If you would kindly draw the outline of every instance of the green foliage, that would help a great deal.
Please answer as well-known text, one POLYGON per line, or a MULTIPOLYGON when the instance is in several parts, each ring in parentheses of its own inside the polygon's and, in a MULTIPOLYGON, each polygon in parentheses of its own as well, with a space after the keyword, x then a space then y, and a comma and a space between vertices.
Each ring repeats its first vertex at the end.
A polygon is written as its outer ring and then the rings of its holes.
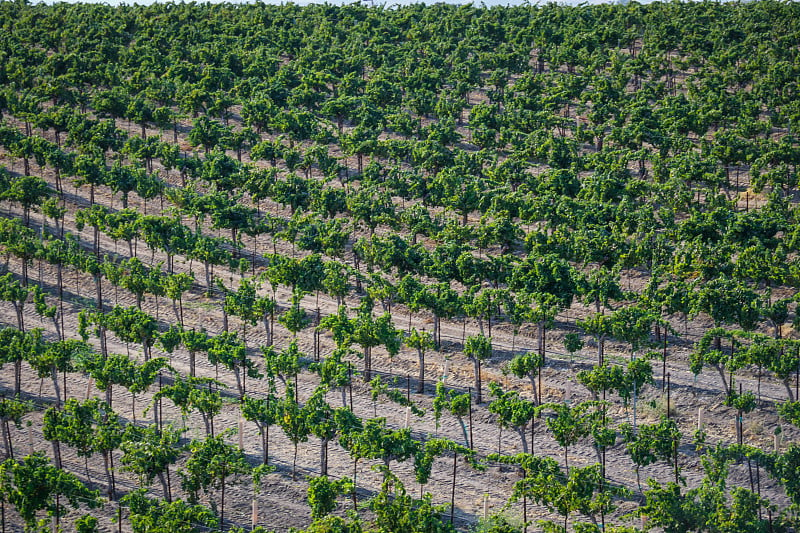
POLYGON ((652 526, 661 528, 667 533, 707 530, 724 532, 745 531, 765 532, 770 531, 771 525, 767 519, 759 517, 759 508, 765 505, 764 501, 755 494, 739 486, 731 490, 731 502, 727 504, 724 488, 706 483, 695 489, 690 489, 683 495, 679 486, 673 482, 663 486, 653 480, 649 482, 649 490, 645 492, 646 502, 638 511, 648 516, 649 522, 652 526))
POLYGON ((0 401, 0 421, 6 421, 13 422, 17 428, 21 427, 22 418, 34 409, 34 405, 31 401, 27 401, 16 398, 2 398, 0 401))
POLYGON ((75 521, 75 526, 77 533, 96 533, 99 531, 98 526, 98 519, 94 516, 89 514, 85 514, 75 521))
POLYGON ((433 401, 433 411, 437 429, 438 429, 442 411, 447 410, 457 418, 461 426, 465 444, 469 447, 469 440, 464 420, 469 412, 471 401, 470 395, 466 393, 459 394, 451 389, 447 389, 444 383, 439 380, 436 387, 436 394, 433 401))
POLYGON ((190 455, 185 464, 185 468, 179 471, 182 488, 191 495, 190 502, 196 502, 200 489, 207 493, 214 489, 221 489, 228 481, 229 476, 248 474, 252 470, 242 451, 223 440, 231 433, 229 431, 215 437, 211 436, 203 440, 193 440, 189 445, 190 455))
POLYGON ((568 262, 554 254, 549 254, 540 256, 532 254, 525 258, 518 268, 513 270, 509 284, 511 288, 529 294, 541 310, 542 320, 546 320, 546 316, 550 315, 552 310, 569 307, 578 289, 576 281, 578 277, 574 268, 570 266, 568 262))
POLYGON ((91 347, 85 342, 75 339, 67 339, 47 343, 43 351, 34 355, 28 359, 29 364, 36 370, 39 377, 56 377, 55 372, 73 372, 79 361, 86 359, 91 347))
POLYGON ((315 520, 304 530, 301 531, 304 533, 362 533, 364 525, 360 519, 351 517, 346 519, 335 515, 328 515, 323 518, 315 520))
POLYGON ((514 429, 520 436, 522 440, 523 452, 527 454, 528 446, 525 430, 528 424, 533 418, 536 412, 536 408, 534 403, 521 397, 517 391, 504 391, 497 383, 491 382, 489 385, 490 393, 494 400, 490 403, 488 408, 490 412, 498 415, 498 422, 503 427, 514 429))
POLYGON ((9 459, 0 464, 0 494, 3 500, 13 505, 25 523, 26 531, 37 531, 37 513, 45 511, 54 516, 64 516, 67 511, 65 504, 68 503, 73 508, 84 506, 95 509, 101 505, 98 491, 89 490, 74 474, 59 469, 52 465, 44 455, 34 454, 17 461, 9 459))
POLYGON ((354 322, 348 317, 347 308, 341 304, 338 308, 337 313, 328 315, 320 321, 320 328, 330 330, 337 347, 342 348, 347 347, 352 341, 352 336, 354 332, 354 322))
POLYGON ((323 289, 327 294, 336 298, 339 305, 341 305, 345 296, 348 294, 351 287, 349 281, 352 274, 348 265, 335 261, 324 261, 324 268, 325 275, 322 281, 323 289))
POLYGON ((400 331, 394 328, 392 321, 391 316, 388 312, 375 319, 372 315, 372 305, 365 300, 365 305, 362 305, 356 318, 352 335, 352 340, 355 344, 359 344, 363 348, 369 348, 380 345, 384 345, 390 355, 396 355, 399 351, 401 345, 402 339, 400 331))
POLYGON ((484 361, 490 358, 492 353, 492 348, 491 339, 481 334, 474 336, 468 336, 465 342, 464 352, 467 357, 481 361, 484 361))
POLYGON ((219 364, 234 372, 238 390, 241 397, 244 393, 243 375, 255 379, 262 377, 255 364, 252 360, 248 358, 246 347, 243 341, 239 340, 238 334, 229 332, 222 332, 220 335, 210 338, 207 347, 208 358, 210 363, 215 365, 219 364))
POLYGON ((201 328, 199 331, 192 329, 186 329, 181 332, 181 339, 184 346, 189 352, 190 358, 190 375, 194 378, 195 370, 195 353, 207 350, 211 340, 205 330, 201 328))
POLYGON ((28 223, 28 214, 31 208, 38 206, 53 193, 46 181, 40 177, 30 176, 20 176, 19 178, 12 180, 8 189, 2 194, 2 198, 14 203, 20 204, 24 211, 26 226, 28 223))
MULTIPOLYGON (((0 365, 8 363, 15 363, 15 382, 18 377, 18 366, 23 361, 30 360, 37 361, 46 348, 45 342, 42 336, 42 330, 37 328, 28 332, 24 332, 12 327, 0 329, 0 365)), ((20 393, 16 389, 14 393, 20 393)))
POLYGON ((590 370, 582 370, 577 373, 576 377, 579 383, 585 386, 592 394, 595 401, 599 393, 603 391, 612 392, 618 390, 624 386, 625 378, 623 369, 618 365, 607 365, 595 366, 590 370))
POLYGON ((634 353, 643 346, 648 344, 649 336, 654 323, 658 320, 651 310, 641 305, 636 305, 626 306, 614 311, 611 318, 612 322, 611 335, 617 339, 629 343, 634 353))
POLYGON ((464 458, 475 471, 483 471, 486 467, 477 456, 476 452, 468 447, 457 443, 449 439, 443 438, 434 438, 426 441, 419 449, 414 459, 414 469, 416 481, 422 485, 427 484, 430 478, 431 473, 434 460, 448 452, 452 453, 464 458))
POLYGON ((621 386, 618 391, 623 401, 623 404, 627 407, 629 401, 632 393, 637 391, 641 392, 643 385, 653 383, 653 373, 651 364, 647 359, 641 358, 634 358, 629 361, 621 386))
POLYGON ((531 486, 531 495, 533 500, 564 516, 566 521, 572 512, 578 512, 588 517, 593 517, 601 512, 613 511, 612 496, 626 492, 612 485, 603 487, 601 470, 598 464, 586 467, 570 469, 567 479, 559 482, 558 477, 548 476, 531 486))
POLYGON ((654 463, 659 460, 674 464, 675 451, 679 445, 682 435, 674 420, 664 417, 658 424, 643 424, 634 429, 630 424, 621 424, 620 429, 626 445, 626 449, 634 463, 638 481, 640 468, 654 463))
POLYGON ((316 389, 303 408, 306 415, 306 421, 309 431, 323 441, 328 441, 333 439, 336 435, 339 429, 337 426, 337 419, 342 411, 347 411, 348 414, 353 414, 347 409, 335 410, 326 402, 325 397, 327 390, 325 386, 321 386, 316 389))
POLYGON ((210 119, 206 115, 198 118, 193 122, 193 126, 189 136, 189 142, 194 146, 202 146, 207 154, 213 148, 220 143, 226 134, 226 130, 224 126, 218 122, 210 119))
POLYGON ((531 382, 532 388, 536 390, 534 381, 544 363, 544 359, 540 354, 533 352, 516 355, 508 364, 504 370, 519 378, 528 378, 531 382))
POLYGON ((311 319, 300 305, 300 297, 295 293, 292 298, 292 306, 277 319, 283 325, 296 337, 298 332, 310 325, 311 319))
POLYGON ((362 428, 354 428, 350 431, 340 434, 339 443, 347 450, 354 459, 381 459, 387 468, 391 461, 404 461, 417 455, 421 444, 411 436, 411 430, 407 428, 396 430, 392 430, 386 427, 386 420, 382 418, 376 418, 365 421, 362 428))
POLYGON ((256 313, 256 303, 257 299, 256 290, 256 286, 248 278, 241 278, 239 288, 235 291, 229 291, 220 282, 219 285, 225 295, 224 308, 225 312, 240 317, 245 324, 255 325, 258 317, 256 313))
POLYGON ((183 341, 183 335, 184 331, 180 325, 173 324, 165 331, 160 334, 158 338, 158 341, 162 349, 171 355, 175 350, 183 341))
POLYGON ((167 426, 160 430, 155 424, 144 428, 131 425, 126 428, 125 438, 121 443, 123 469, 138 475, 140 485, 148 485, 180 457, 185 448, 180 442, 183 431, 175 429, 171 426, 167 426))
POLYGON ((553 458, 535 456, 525 453, 514 456, 506 456, 491 454, 488 459, 494 461, 521 466, 524 478, 515 483, 511 501, 517 501, 524 496, 554 512, 564 516, 563 529, 551 521, 540 521, 539 525, 546 531, 564 531, 571 513, 578 512, 593 519, 597 514, 611 512, 615 507, 612 502, 614 497, 625 495, 626 491, 622 488, 604 483, 600 465, 594 465, 581 468, 572 468, 565 474, 553 458))
POLYGON ((725 405, 732 407, 744 413, 748 413, 754 410, 757 404, 755 394, 748 391, 740 394, 734 390, 728 395, 724 401, 725 405))
POLYGON ((726 393, 729 397, 734 397, 734 372, 750 364, 772 368, 785 380, 797 367, 795 366, 797 354, 785 353, 790 345, 755 333, 739 330, 726 330, 722 328, 712 328, 706 332, 695 345, 695 350, 689 355, 690 369, 694 374, 699 374, 705 365, 710 365, 718 371, 726 393), (723 341, 727 341, 728 346, 723 346, 723 341), (731 379, 726 379, 726 370, 731 379))
POLYGON ((281 427, 289 440, 296 446, 301 442, 306 442, 310 433, 310 429, 308 425, 308 420, 307 413, 297 401, 293 386, 289 385, 286 390, 286 396, 280 401, 279 408, 280 417, 279 415, 278 423, 281 427))
POLYGON ((293 339, 287 347, 287 348, 279 352, 272 346, 262 346, 261 348, 264 359, 266 374, 269 378, 279 378, 285 386, 288 380, 299 374, 304 364, 304 360, 307 359, 307 355, 300 351, 298 345, 297 340, 293 339))
POLYGON ((70 397, 62 409, 48 408, 45 412, 43 422, 43 430, 44 438, 48 440, 56 440, 74 447, 79 457, 89 457, 98 452, 105 454, 117 448, 123 440, 123 433, 124 429, 120 417, 104 402, 96 398, 91 398, 83 402, 70 397))
POLYGON ((702 285, 701 289, 695 293, 692 309, 692 313, 705 312, 710 316, 717 327, 727 324, 737 324, 744 330, 753 330, 758 320, 758 295, 742 283, 723 277, 710 280, 702 285))
POLYGON ((777 410, 780 416, 784 419, 797 427, 800 427, 800 402, 785 401, 777 404, 777 410))
POLYGON ((433 338, 431 334, 425 330, 419 331, 415 328, 412 328, 410 333, 406 337, 404 342, 408 347, 416 349, 424 353, 424 352, 433 348, 434 346, 433 338))
POLYGON ((271 395, 267 398, 255 398, 248 396, 243 396, 241 408, 242 416, 247 420, 255 422, 262 426, 267 426, 275 424, 279 415, 278 404, 274 396, 271 395))
POLYGON ((317 363, 309 363, 309 369, 320 375, 320 384, 333 389, 346 387, 350 382, 350 369, 347 363, 342 358, 347 355, 358 355, 352 350, 344 348, 336 348, 330 356, 317 363))
POLYGON ((797 472, 800 467, 800 447, 796 444, 792 443, 784 453, 777 457, 773 469, 776 477, 783 484, 787 494, 794 505, 800 505, 800 479, 798 479, 797 472))
POLYGON ((207 434, 211 434, 213 430, 213 419, 222 409, 223 401, 218 388, 225 385, 213 379, 207 378, 184 378, 176 376, 172 385, 165 386, 159 391, 153 395, 151 405, 164 397, 170 399, 181 411, 182 417, 186 418, 191 411, 196 410, 201 413, 206 427, 207 434), (212 390, 212 385, 218 389, 212 390))
POLYGON ((552 431, 554 438, 558 444, 565 448, 577 442, 582 438, 589 435, 594 421, 600 413, 597 409, 599 402, 583 402, 572 406, 557 403, 545 404, 538 409, 550 409, 555 412, 555 416, 546 418, 546 426, 552 431))
POLYGON ((584 345, 583 341, 577 333, 572 332, 566 334, 564 340, 564 346, 565 348, 571 356, 576 352, 582 349, 584 345))
MULTIPOLYGON (((268 433, 269 427, 277 423, 280 415, 280 404, 276 397, 271 392, 264 398, 254 398, 246 395, 242 398, 240 408, 242 417, 246 420, 256 423, 262 438, 262 459, 263 467, 267 465, 269 459, 268 454, 268 433)), ((254 484, 257 484, 254 474, 254 484)))
POLYGON ((369 506, 375 516, 375 527, 380 531, 399 533, 416 533, 420 532, 433 533, 447 533, 455 531, 454 525, 442 519, 443 509, 433 505, 431 496, 427 494, 420 500, 415 500, 407 494, 403 485, 394 475, 388 474, 385 479, 378 494, 370 500, 369 506))
POLYGON ((384 383, 379 375, 370 381, 372 400, 376 403, 380 396, 384 396, 391 401, 403 407, 408 407, 414 415, 421 417, 425 414, 424 410, 419 408, 415 403, 411 401, 403 391, 397 388, 397 378, 395 378, 394 383, 390 384, 384 383))
POLYGON ((347 477, 334 481, 329 480, 327 476, 310 477, 308 491, 308 501, 311 508, 311 514, 313 519, 319 519, 324 517, 335 510, 337 496, 351 492, 354 488, 352 481, 347 477))
POLYGON ((54 318, 57 312, 57 306, 48 306, 45 297, 44 293, 39 285, 35 285, 33 288, 33 301, 37 314, 44 318, 54 318))
POLYGON ((140 393, 148 389, 162 369, 170 368, 167 359, 162 357, 153 358, 141 364, 127 355, 114 354, 104 357, 98 353, 81 351, 77 360, 77 367, 88 374, 93 378, 98 389, 105 391, 114 385, 120 385, 125 387, 134 394, 140 393))
POLYGON ((506 515, 502 514, 494 514, 485 519, 481 519, 477 526, 473 529, 473 533, 522 533, 522 528, 512 523, 506 515))
POLYGON ((110 312, 104 315, 98 312, 87 318, 89 322, 104 326, 116 334, 121 341, 132 343, 141 343, 145 348, 145 354, 149 359, 149 349, 157 339, 158 323, 155 318, 135 307, 124 308, 116 305, 110 312))
MULTIPOLYGON (((795 341, 781 337, 792 320, 798 326, 797 3, 763 0, 749 3, 651 3, 607 6, 401 6, 382 10, 362 6, 42 6, 23 1, 1 3, 0 146, 11 172, 0 167, 0 195, 10 215, 0 220, 0 249, 14 274, 0 277, 0 297, 15 308, 18 331, 0 331, 0 363, 15 365, 15 393, 28 362, 40 378, 51 377, 60 403, 56 374, 72 372, 77 361, 112 398, 111 386, 143 392, 163 366, 142 365, 107 352, 115 340, 142 345, 146 365, 154 341, 171 354, 181 337, 195 375, 195 354, 208 350, 211 360, 234 373, 242 397, 247 376, 258 376, 241 338, 165 330, 143 311, 146 296, 169 297, 176 308, 191 287, 191 274, 172 274, 174 257, 203 263, 211 292, 212 267, 264 269, 272 297, 261 297, 252 278, 225 292, 223 307, 247 331, 260 317, 272 346, 278 284, 296 296, 280 321, 295 335, 309 326, 299 296, 323 290, 344 304, 353 283, 369 295, 350 315, 346 308, 322 321, 339 350, 316 368, 327 387, 344 389, 357 344, 364 357, 364 375, 369 382, 374 347, 399 350, 401 336, 388 315, 373 313, 373 301, 433 317, 433 344, 441 345, 442 329, 451 341, 453 324, 441 324, 441 318, 477 319, 480 328, 523 331, 537 325, 540 354, 545 355, 545 332, 577 296, 594 314, 577 323, 597 342, 599 366, 578 376, 594 395, 617 393, 626 407, 633 393, 652 382, 652 368, 645 358, 611 367, 603 359, 604 342, 615 338, 637 352, 666 329, 664 363, 675 333, 661 317, 708 318, 714 327, 690 355, 690 369, 697 374, 710 366, 720 374, 728 405, 744 413, 755 405, 752 393, 736 394, 735 373, 754 366, 760 379, 781 380, 791 400, 800 352, 795 341), (108 313, 84 310, 79 330, 86 340, 95 331, 102 358, 79 345, 55 345, 31 332, 29 296, 42 318, 57 318, 48 294, 29 283, 27 269, 41 260, 75 275, 78 297, 90 275, 97 289, 96 307, 104 312, 102 291, 121 287, 136 296, 136 309, 115 308, 108 313), (63 178, 122 197, 123 211, 103 203, 64 217, 63 178), (133 242, 144 242, 152 252, 166 255, 169 274, 135 256, 133 242), (26 227, 31 209, 43 213, 41 235, 26 227), (114 256, 102 257, 100 232, 115 242, 114 256), (313 253, 291 258, 277 252, 288 244, 313 253), (131 135, 118 128, 120 120, 136 121, 142 134, 131 135), (92 234, 62 238, 65 224, 92 234), (118 261, 116 241, 127 241, 129 257, 118 261), (140 196, 136 209, 125 209, 132 191, 140 196), (623 290, 626 283, 647 288, 639 294, 623 290), (259 256, 270 239, 274 254, 259 256), (208 234, 226 228, 231 239, 208 234), (169 187, 153 168, 169 173, 169 187), (186 153, 184 142, 206 154, 186 153), (269 170, 248 163, 264 159, 269 170)), ((752 508, 765 509, 747 493, 679 493, 690 512, 696 502, 703 519, 674 526, 674 530, 759 531, 764 523, 752 521, 752 508)), ((162 391, 186 413, 199 408, 211 433, 223 397, 210 383, 179 378, 162 391)), ((598 417, 540 409, 552 424, 589 427, 596 447, 610 447, 615 411, 602 404, 598 417)), ((292 381, 305 362, 296 345, 282 345, 264 355, 273 399, 274 380, 292 381)), ((493 407, 506 421, 529 409, 518 397, 498 390, 493 407)), ((509 373, 532 380, 542 375, 539 355, 520 356, 509 363, 509 373)), ((472 340, 464 348, 476 371, 476 402, 481 403, 481 364, 492 355, 472 340)), ((437 419, 444 409, 463 416, 468 399, 448 393, 433 400, 437 419)), ((796 476, 792 447, 782 454, 780 479, 790 488, 796 476)), ((329 435, 331 410, 316 396, 319 433, 329 435)), ((345 520, 318 521, 317 528, 368 529, 372 526, 345 520)), ((408 338, 422 369, 431 338, 408 338)), ((275 414, 255 402, 249 416, 268 427, 275 414)), ((381 386, 378 391, 402 402, 402 392, 381 386)), ((577 336, 564 339, 570 353, 581 349, 577 336)), ((551 428, 565 443, 574 441, 565 428, 551 428)), ((796 422, 796 407, 780 409, 785 419, 796 422)), ((596 530, 594 524, 564 524, 577 531, 596 530)))
POLYGON ((218 525, 219 520, 210 509, 201 505, 193 505, 180 499, 170 502, 155 498, 147 497, 147 489, 139 489, 129 493, 121 499, 121 503, 128 508, 131 523, 134 533, 194 533, 200 527, 213 528, 218 525))

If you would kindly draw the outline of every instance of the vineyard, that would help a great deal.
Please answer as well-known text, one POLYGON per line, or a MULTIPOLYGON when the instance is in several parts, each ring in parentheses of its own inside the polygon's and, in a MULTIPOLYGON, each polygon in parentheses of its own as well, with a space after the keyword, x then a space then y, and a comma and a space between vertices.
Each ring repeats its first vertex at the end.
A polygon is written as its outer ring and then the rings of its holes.
POLYGON ((218 4, 48 5, 0 1, 0 532, 221 532, 392 533, 791 532, 800 527, 800 142, 800 4, 774 1, 508 7, 218 4))

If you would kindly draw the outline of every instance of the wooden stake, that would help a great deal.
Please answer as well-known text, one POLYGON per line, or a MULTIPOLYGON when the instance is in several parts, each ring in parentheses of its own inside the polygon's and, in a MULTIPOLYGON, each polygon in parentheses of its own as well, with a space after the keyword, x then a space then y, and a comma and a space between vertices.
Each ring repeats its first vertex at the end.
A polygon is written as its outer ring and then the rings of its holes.
POLYGON ((454 520, 454 502, 455 498, 456 478, 457 459, 458 455, 455 451, 454 453, 453 468, 452 480, 451 503, 450 523, 453 524, 454 520))
POLYGON ((666 416, 668 420, 670 417, 670 373, 667 373, 666 376, 666 416))
POLYGON ((348 369, 349 379, 348 383, 349 389, 349 399, 351 413, 353 410, 353 404, 352 381, 352 365, 348 360, 348 369))
POLYGON ((469 388, 469 394, 468 392, 469 402, 469 443, 470 449, 474 449, 473 432, 473 420, 472 413, 473 415, 472 404, 472 399, 471 388, 469 388))

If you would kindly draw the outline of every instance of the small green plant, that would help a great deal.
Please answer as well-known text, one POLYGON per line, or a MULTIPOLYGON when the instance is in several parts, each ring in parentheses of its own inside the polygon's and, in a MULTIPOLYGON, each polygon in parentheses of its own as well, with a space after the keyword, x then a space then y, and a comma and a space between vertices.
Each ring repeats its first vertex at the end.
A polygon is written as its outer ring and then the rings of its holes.
POLYGON ((486 519, 481 519, 475 527, 473 528, 472 533, 521 533, 522 527, 518 524, 519 520, 510 517, 503 513, 499 513, 490 516, 486 519))
POLYGON ((309 479, 308 496, 308 500, 312 513, 312 518, 317 519, 324 517, 336 509, 336 500, 337 496, 350 493, 354 488, 353 481, 346 477, 336 481, 332 481, 326 476, 313 477, 309 479))
POLYGON ((86 514, 76 520, 75 526, 77 533, 97 533, 98 529, 98 519, 92 515, 86 514))
POLYGON ((574 354, 580 350, 584 347, 584 342, 581 338, 579 334, 573 332, 565 335, 564 341, 563 341, 565 349, 566 349, 570 356, 570 362, 572 363, 574 359, 574 354))

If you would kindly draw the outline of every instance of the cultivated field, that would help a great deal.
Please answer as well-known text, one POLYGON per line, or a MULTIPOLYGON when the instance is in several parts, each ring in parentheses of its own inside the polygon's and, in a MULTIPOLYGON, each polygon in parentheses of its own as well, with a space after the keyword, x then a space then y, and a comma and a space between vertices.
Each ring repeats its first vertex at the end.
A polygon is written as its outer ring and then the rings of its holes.
POLYGON ((0 280, 0 404, 5 462, 0 465, 1 530, 128 531, 385 531, 791 531, 797 526, 800 347, 797 338, 797 119, 797 7, 755 1, 746 5, 667 4, 534 8, 178 5, 131 7, 4 4, 0 106, 0 249, 5 253, 0 280), (71 481, 57 481, 48 464, 61 465, 71 481), (37 493, 24 478, 26 472, 44 479, 37 493))

